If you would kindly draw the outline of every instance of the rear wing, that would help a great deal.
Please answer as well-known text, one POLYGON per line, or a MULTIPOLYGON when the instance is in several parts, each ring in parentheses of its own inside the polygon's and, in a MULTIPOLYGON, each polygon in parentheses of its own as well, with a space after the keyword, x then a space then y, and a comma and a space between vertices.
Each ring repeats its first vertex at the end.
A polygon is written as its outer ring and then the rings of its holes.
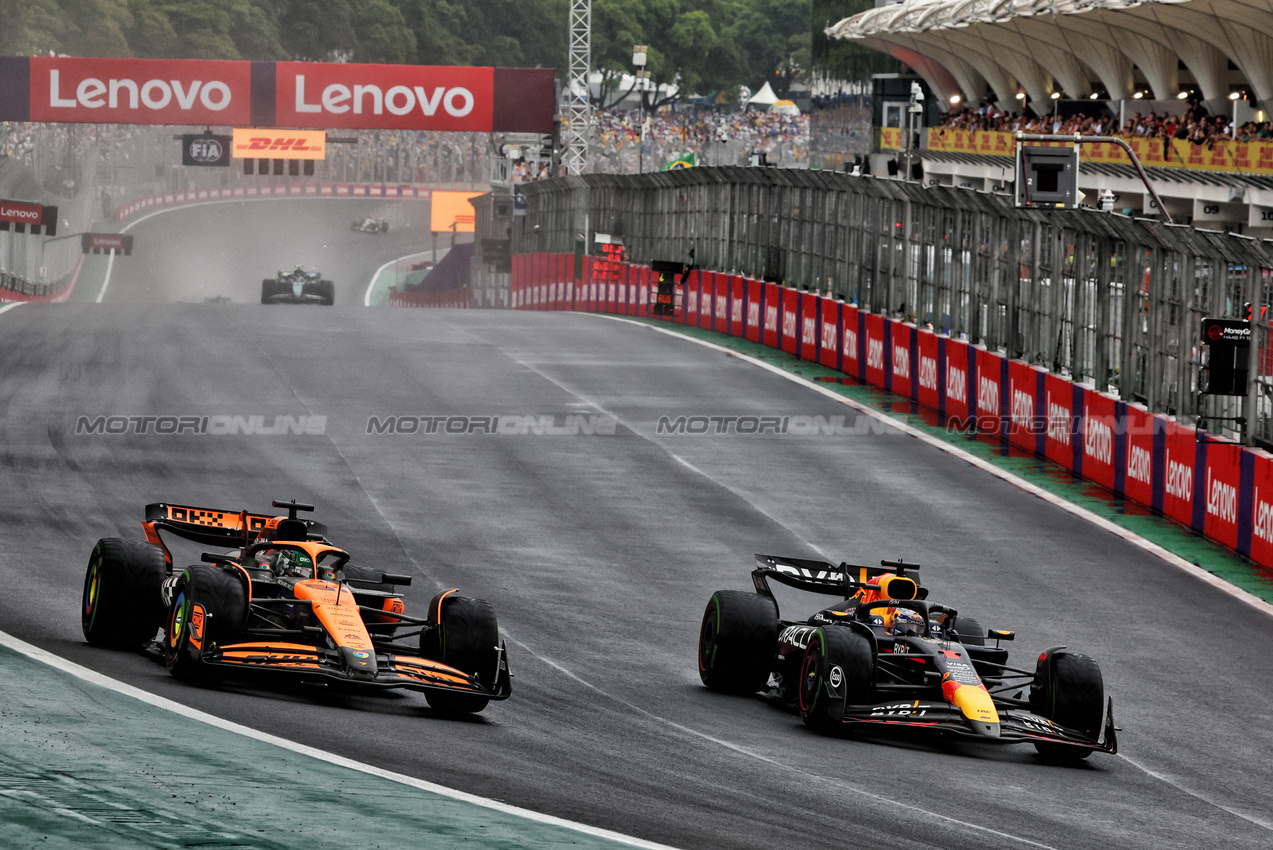
MULTIPOLYGON (((919 569, 921 565, 900 560, 881 560, 879 567, 850 564, 844 561, 838 566, 824 561, 759 554, 755 555, 757 565, 751 574, 758 593, 773 597, 768 582, 769 578, 793 588, 847 599, 863 589, 880 590, 880 586, 871 580, 890 573, 901 576, 919 569)), ((917 597, 923 600, 927 595, 927 588, 918 587, 917 597)), ((911 575, 912 580, 918 585, 918 577, 911 575)))
MULTIPOLYGON (((288 517, 250 513, 246 511, 230 511, 165 503, 155 503, 146 505, 144 526, 147 538, 152 542, 162 544, 157 538, 157 531, 167 531, 185 539, 207 546, 234 548, 248 546, 258 538, 264 529, 278 525, 281 518, 285 522, 288 517)), ((293 521, 304 522, 309 539, 322 539, 327 530, 324 524, 315 521, 295 519, 293 511, 293 521)))

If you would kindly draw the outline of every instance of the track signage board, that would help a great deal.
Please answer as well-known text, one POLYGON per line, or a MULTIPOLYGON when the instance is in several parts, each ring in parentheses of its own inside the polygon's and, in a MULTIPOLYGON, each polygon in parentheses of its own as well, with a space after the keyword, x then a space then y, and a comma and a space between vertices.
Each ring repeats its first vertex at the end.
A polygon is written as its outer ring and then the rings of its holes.
POLYGON ((553 133, 556 101, 554 69, 170 59, 2 56, 0 60, 0 121, 369 129, 553 133))
POLYGON ((234 128, 231 154, 235 158, 325 159, 326 133, 322 131, 234 128))
POLYGON ((81 237, 82 253, 87 254, 97 254, 113 252, 116 254, 131 255, 133 247, 134 237, 130 234, 100 233, 83 233, 81 237))
POLYGON ((0 199, 0 231, 14 230, 20 233, 28 231, 33 234, 45 233, 50 236, 56 235, 58 208, 54 206, 46 206, 33 203, 0 199))
POLYGON ((182 166, 226 167, 230 164, 232 136, 206 133, 202 134, 183 134, 182 139, 182 166))

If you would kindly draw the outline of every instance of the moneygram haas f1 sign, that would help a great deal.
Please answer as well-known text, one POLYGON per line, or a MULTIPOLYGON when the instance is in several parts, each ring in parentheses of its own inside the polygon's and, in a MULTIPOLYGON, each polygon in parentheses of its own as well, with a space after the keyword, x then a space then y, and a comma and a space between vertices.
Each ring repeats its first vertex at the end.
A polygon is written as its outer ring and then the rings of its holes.
POLYGON ((0 57, 0 121, 241 126, 288 128, 439 130, 552 133, 555 107, 553 69, 313 63, 47 57, 0 57))

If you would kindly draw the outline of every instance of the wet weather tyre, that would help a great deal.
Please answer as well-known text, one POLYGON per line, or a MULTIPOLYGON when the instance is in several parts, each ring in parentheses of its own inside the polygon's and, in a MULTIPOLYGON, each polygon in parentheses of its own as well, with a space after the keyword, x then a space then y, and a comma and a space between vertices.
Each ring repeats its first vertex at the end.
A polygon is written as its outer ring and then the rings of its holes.
POLYGON ((846 707, 872 702, 874 689, 874 660, 871 644, 864 635, 843 627, 833 626, 818 629, 811 637, 802 660, 799 687, 799 705, 801 717, 807 727, 823 732, 840 728, 846 707))
POLYGON ((777 646, 778 628, 778 614, 776 602, 769 596, 749 592, 722 590, 712 596, 706 608, 700 629, 698 663, 701 681, 709 688, 726 693, 748 694, 765 688, 772 668, 777 646))
MULTIPOLYGON (((1076 731, 1094 740, 1101 736, 1105 699, 1102 674, 1096 661, 1087 655, 1065 652, 1047 652, 1039 660, 1030 693, 1030 707, 1032 712, 1068 729, 1076 731)), ((1087 758, 1093 751, 1088 748, 1049 742, 1036 742, 1035 746, 1040 755, 1053 760, 1077 760, 1087 758)))
POLYGON ((95 646, 118 648, 140 647, 144 642, 153 638, 162 623, 164 614, 161 596, 161 586, 167 573, 167 564, 162 549, 150 543, 128 541, 118 538, 99 539, 92 552, 86 570, 82 603, 82 629, 87 642, 95 646))
POLYGON ((191 682, 201 682, 216 679, 215 672, 202 658, 203 651, 215 645, 223 645, 235 642, 246 624, 248 605, 246 581, 238 571, 224 566, 199 564, 186 568, 179 577, 174 587, 165 630, 164 653, 167 668, 174 677, 191 682))
POLYGON ((954 626, 960 642, 967 646, 985 646, 986 630, 977 620, 966 617, 958 617, 955 622, 954 626))
MULTIPOLYGON (((441 594, 430 603, 429 614, 434 623, 421 634, 421 652, 427 657, 475 677, 485 688, 494 690, 497 680, 500 660, 498 623, 493 606, 485 600, 448 594, 441 594)), ((454 692, 426 690, 426 699, 433 710, 446 714, 470 714, 482 711, 490 701, 488 697, 454 692)))
POLYGON ((320 280, 316 286, 317 291, 321 298, 324 305, 330 306, 334 304, 335 295, 334 284, 331 280, 320 280))
POLYGON ((273 303, 273 298, 279 293, 280 289, 275 279, 263 279, 262 283, 261 298, 261 303, 266 304, 273 303))

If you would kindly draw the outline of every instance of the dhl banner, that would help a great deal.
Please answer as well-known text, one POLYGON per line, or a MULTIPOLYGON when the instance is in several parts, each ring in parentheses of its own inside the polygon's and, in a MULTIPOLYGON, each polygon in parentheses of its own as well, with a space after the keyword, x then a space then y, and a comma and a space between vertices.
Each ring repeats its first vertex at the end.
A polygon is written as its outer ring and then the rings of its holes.
POLYGON ((233 132, 232 153, 233 158, 276 158, 325 160, 326 132, 320 131, 234 128, 233 132))
MULTIPOLYGON (((1231 140, 1216 141, 1210 146, 1193 144, 1184 140, 1134 137, 1126 139, 1144 167, 1177 168, 1252 174, 1273 175, 1273 141, 1238 142, 1231 140)), ((974 131, 938 128, 928 130, 928 150, 947 152, 1009 157, 1015 155, 1015 137, 1011 132, 974 131)), ((1110 143, 1082 143, 1080 147, 1080 160, 1095 163, 1130 164, 1130 160, 1120 146, 1110 143)), ((1063 146, 1073 144, 1067 141, 1046 143, 1030 142, 1036 144, 1063 146)))

